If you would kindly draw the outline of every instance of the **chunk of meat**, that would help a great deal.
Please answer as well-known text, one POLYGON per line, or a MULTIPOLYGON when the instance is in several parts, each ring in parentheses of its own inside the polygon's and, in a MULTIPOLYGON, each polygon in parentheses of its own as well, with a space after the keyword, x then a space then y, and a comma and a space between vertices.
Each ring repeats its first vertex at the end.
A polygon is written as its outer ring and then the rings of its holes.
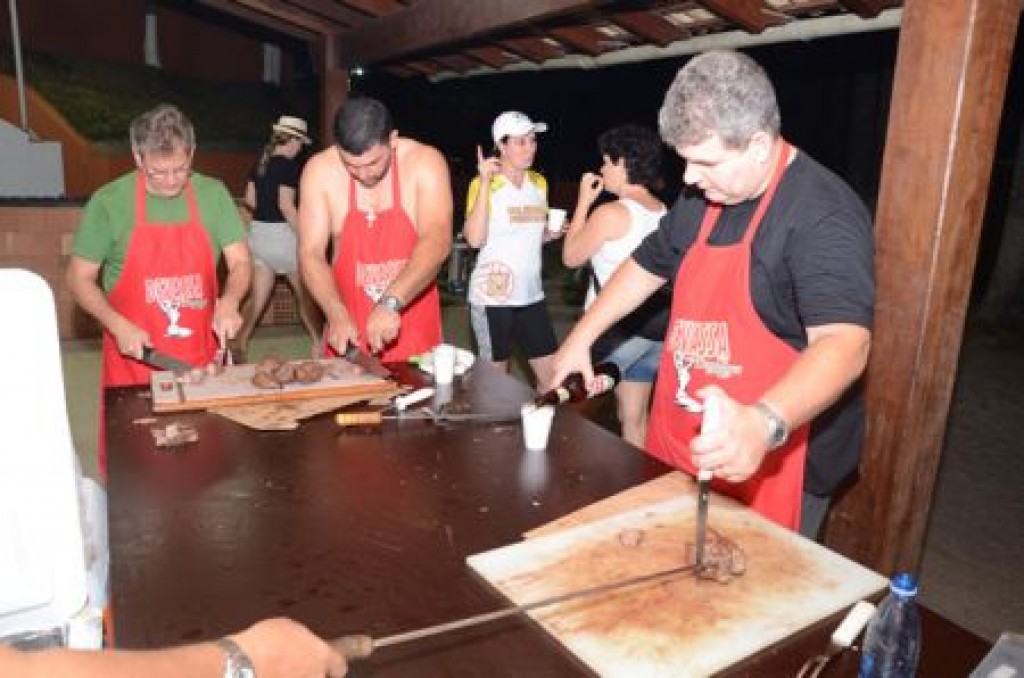
POLYGON ((316 383, 321 380, 324 374, 324 367, 317 361, 310 360, 302 362, 295 366, 294 372, 295 380, 301 383, 306 384, 316 383))
POLYGON ((279 389, 283 386, 276 380, 271 372, 263 371, 257 371, 253 377, 252 382, 257 388, 264 389, 279 389))
MULTIPOLYGON (((723 584, 730 582, 734 578, 743 575, 746 570, 746 554, 736 542, 713 529, 709 527, 707 531, 703 567, 696 572, 697 578, 713 580, 723 584)), ((696 563, 696 544, 689 541, 686 545, 685 559, 687 563, 696 563)))
POLYGON ((256 365, 256 372, 271 372, 284 364, 285 362, 282 358, 276 355, 268 355, 261 359, 256 365))

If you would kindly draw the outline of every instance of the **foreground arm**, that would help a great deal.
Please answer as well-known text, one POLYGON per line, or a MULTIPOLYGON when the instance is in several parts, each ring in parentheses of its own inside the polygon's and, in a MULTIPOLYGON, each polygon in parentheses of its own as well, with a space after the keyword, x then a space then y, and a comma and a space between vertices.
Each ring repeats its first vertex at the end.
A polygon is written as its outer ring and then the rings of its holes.
POLYGON ((75 301, 105 329, 110 332, 122 354, 141 359, 143 346, 152 346, 148 333, 115 310, 109 303, 106 295, 98 283, 101 265, 72 253, 66 273, 66 282, 75 301))
MULTIPOLYGON (((218 678, 224 674, 225 653, 212 643, 201 643, 171 649, 152 651, 91 651, 57 650, 22 653, 0 646, 0 675, 24 678, 41 678, 55 676, 67 678, 132 678, 136 676, 155 678, 186 676, 218 678)), ((335 678, 345 675, 347 668, 344 659, 302 625, 286 619, 273 619, 260 622, 233 637, 252 661, 256 675, 262 678, 335 678)))
POLYGON ((664 279, 649 272, 629 258, 622 263, 604 287, 591 306, 573 328, 553 358, 553 378, 544 388, 553 388, 573 372, 580 372, 588 386, 593 379, 593 372, 590 360, 590 347, 598 337, 617 321, 632 311, 665 283, 664 279))
MULTIPOLYGON (((850 324, 831 324, 808 329, 809 344, 786 373, 761 396, 760 401, 770 406, 793 430, 811 421, 839 399, 865 370, 872 336, 867 328, 850 324)), ((697 467, 713 469, 714 473, 732 482, 741 482, 755 473, 768 453, 766 423, 763 416, 752 407, 742 405, 725 397, 722 417, 723 425, 720 431, 698 436, 691 441, 691 449, 697 467)), ((699 392, 703 397, 713 389, 722 392, 716 387, 709 387, 699 392)))
POLYGON ((331 186, 329 166, 322 154, 310 160, 302 174, 300 185, 301 199, 298 212, 298 259, 303 282, 325 315, 328 342, 338 353, 344 353, 349 343, 358 343, 358 332, 339 296, 330 265, 327 259, 327 250, 331 235, 331 226, 328 194, 331 186))
MULTIPOLYGON (((388 287, 384 294, 395 296, 404 304, 410 303, 434 281, 451 248, 453 208, 448 166, 442 155, 436 149, 421 145, 415 151, 415 157, 410 159, 416 168, 414 184, 416 197, 414 223, 418 233, 418 238, 407 263, 388 287)), ((378 352, 397 337, 401 322, 401 315, 378 305, 367 318, 367 340, 372 351, 378 352)))
POLYGON ((242 301, 248 291, 252 276, 252 261, 246 240, 240 240, 224 247, 222 251, 227 272, 222 293, 217 302, 213 318, 213 329, 223 347, 225 340, 234 338, 244 322, 239 310, 242 301))

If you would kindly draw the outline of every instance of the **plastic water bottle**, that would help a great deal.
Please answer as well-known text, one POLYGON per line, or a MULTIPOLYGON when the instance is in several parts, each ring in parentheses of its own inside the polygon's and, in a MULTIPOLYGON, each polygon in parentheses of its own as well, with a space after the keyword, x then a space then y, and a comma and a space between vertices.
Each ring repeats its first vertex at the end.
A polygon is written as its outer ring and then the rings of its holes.
POLYGON ((913 678, 917 671, 921 638, 920 614, 916 603, 917 583, 910 574, 900 573, 893 578, 890 585, 890 593, 881 603, 875 616, 870 623, 865 638, 859 673, 860 678, 913 678))

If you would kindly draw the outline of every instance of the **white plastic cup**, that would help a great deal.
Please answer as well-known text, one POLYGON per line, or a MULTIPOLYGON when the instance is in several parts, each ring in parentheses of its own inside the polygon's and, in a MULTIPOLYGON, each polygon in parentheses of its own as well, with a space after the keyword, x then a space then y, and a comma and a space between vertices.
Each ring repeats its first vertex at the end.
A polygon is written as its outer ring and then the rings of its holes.
POLYGON ((452 384, 454 377, 456 353, 454 346, 449 344, 439 344, 433 351, 434 380, 436 384, 452 384))
POLYGON ((525 447, 532 451, 546 450, 555 411, 554 406, 548 405, 538 407, 532 403, 522 405, 521 414, 525 447))
POLYGON ((563 229, 567 216, 567 212, 565 209, 555 208, 549 208, 547 220, 547 228, 550 233, 555 234, 559 233, 563 229))

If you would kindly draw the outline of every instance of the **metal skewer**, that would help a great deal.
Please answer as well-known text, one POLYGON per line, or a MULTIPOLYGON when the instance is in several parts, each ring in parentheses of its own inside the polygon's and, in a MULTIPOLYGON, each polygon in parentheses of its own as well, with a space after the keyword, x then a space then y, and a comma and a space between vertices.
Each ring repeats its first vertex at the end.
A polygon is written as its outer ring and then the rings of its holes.
POLYGON ((682 573, 694 571, 696 565, 688 564, 683 566, 575 591, 543 599, 522 605, 514 606, 453 621, 375 639, 368 635, 348 635, 334 639, 329 643, 348 660, 368 658, 377 649, 404 643, 517 615, 541 608, 620 589, 670 578, 682 573))

